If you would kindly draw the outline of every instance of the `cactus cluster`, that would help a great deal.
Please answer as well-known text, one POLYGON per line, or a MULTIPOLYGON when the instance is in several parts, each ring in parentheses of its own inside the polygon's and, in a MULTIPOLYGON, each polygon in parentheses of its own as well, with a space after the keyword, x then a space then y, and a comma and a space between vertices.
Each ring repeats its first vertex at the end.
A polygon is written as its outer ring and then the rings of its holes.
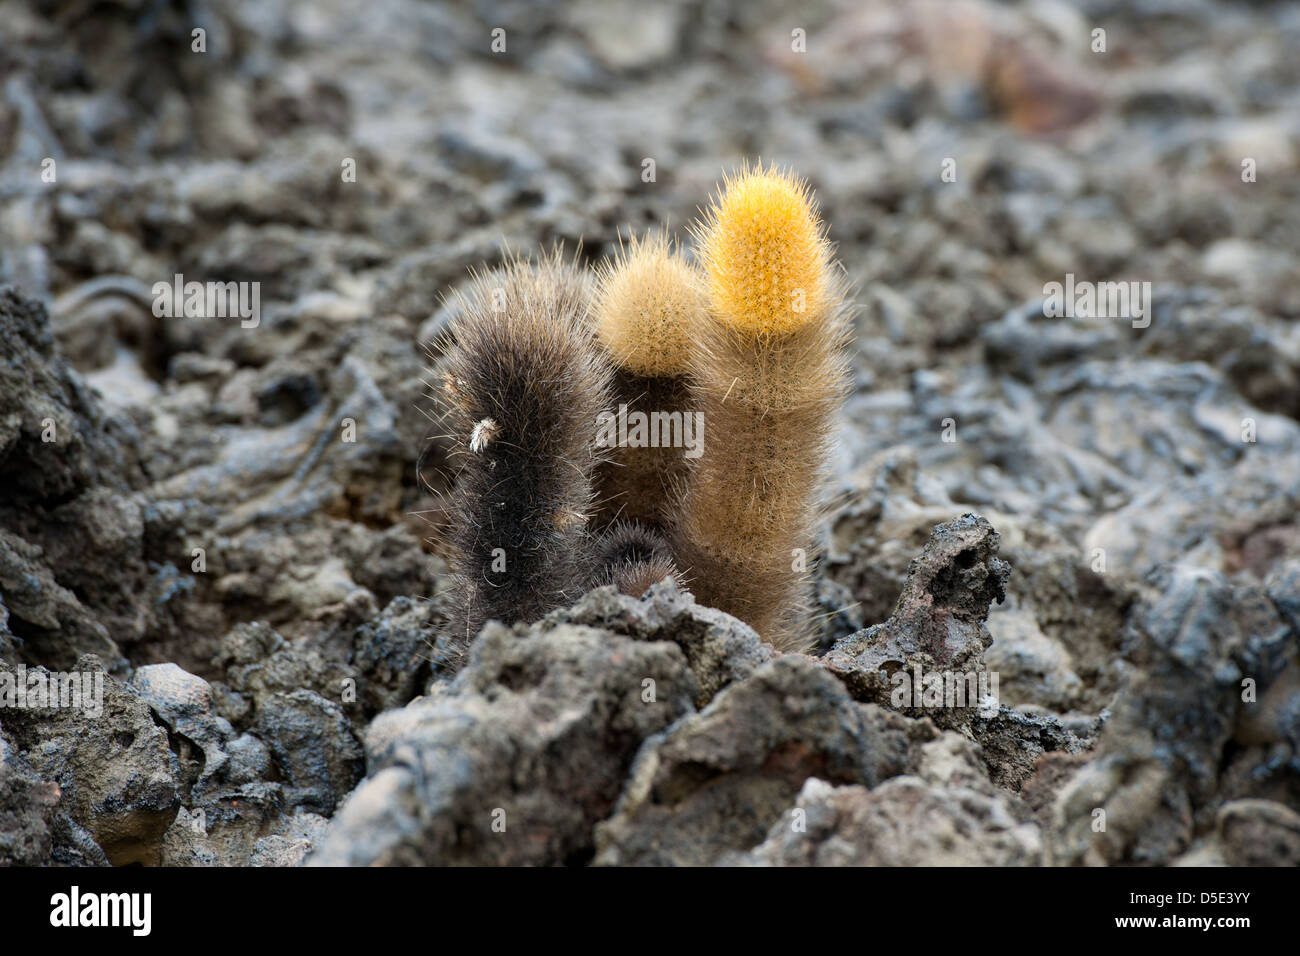
POLYGON ((780 650, 801 650, 809 643, 807 568, 835 414, 845 392, 846 294, 808 186, 786 171, 758 166, 734 174, 694 228, 695 259, 688 258, 662 233, 631 241, 599 267, 593 280, 557 253, 534 264, 520 259, 475 280, 461 297, 443 370, 443 396, 461 464, 448 507, 447 556, 460 584, 456 623, 471 638, 489 617, 509 622, 534 619, 597 584, 610 583, 633 595, 673 574, 704 602, 740 617, 780 650), (596 423, 616 410, 621 418, 655 422, 667 432, 701 421, 703 442, 693 455, 671 442, 600 442, 596 423))

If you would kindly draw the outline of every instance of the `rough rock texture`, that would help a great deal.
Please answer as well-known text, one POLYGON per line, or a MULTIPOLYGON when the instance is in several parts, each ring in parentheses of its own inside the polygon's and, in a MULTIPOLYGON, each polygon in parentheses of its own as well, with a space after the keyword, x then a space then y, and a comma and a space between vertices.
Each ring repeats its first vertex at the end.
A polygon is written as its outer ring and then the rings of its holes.
POLYGON ((330 660, 316 648, 294 647, 264 621, 235 627, 223 640, 213 663, 227 678, 218 691, 218 710, 236 725, 245 726, 255 720, 261 709, 270 698, 305 688, 332 699, 342 699, 347 673, 341 665, 330 660))
POLYGON ((327 821, 321 816, 301 810, 287 815, 277 788, 249 786, 224 795, 193 811, 182 808, 162 844, 162 864, 170 866, 296 866, 301 864, 323 836, 327 821))
POLYGON ((464 650, 455 645, 443 631, 442 610, 437 603, 396 596, 380 613, 357 629, 352 638, 350 659, 352 679, 358 683, 357 692, 362 714, 371 715, 403 705, 415 697, 434 675, 442 677, 459 665, 464 650))
MULTIPOLYGON (((1011 566, 998 557, 998 536, 986 518, 971 514, 936 526, 922 554, 910 563, 906 584, 889 619, 837 642, 824 657, 825 666, 845 683, 856 699, 896 705, 903 713, 928 716, 945 726, 969 722, 973 711, 984 706, 979 694, 979 675, 985 674, 984 653, 993 640, 985 624, 991 602, 1003 600, 1011 566), (941 693, 936 704, 923 697, 929 685, 924 676, 960 675, 954 691, 941 693)), ((955 682, 944 680, 944 689, 955 682)))
POLYGON ((144 521, 130 490, 144 480, 133 425, 124 413, 106 413, 78 373, 55 350, 54 337, 44 305, 0 287, 0 458, 0 589, 8 614, 7 628, 27 644, 25 660, 66 668, 82 653, 95 653, 116 665, 123 663, 112 635, 140 634, 140 620, 147 615, 150 576, 138 554, 144 521))
MULTIPOLYGON (((0 726, 10 745, 41 778, 54 784, 52 798, 67 809, 71 818, 85 828, 112 864, 157 863, 160 838, 173 821, 178 807, 177 782, 165 731, 154 723, 147 704, 106 673, 98 660, 85 655, 75 663, 76 673, 102 675, 101 713, 69 707, 9 708, 0 711, 0 726)), ((0 676, 14 670, 0 662, 0 676)))
POLYGON ((811 777, 799 793, 796 807, 771 829, 765 842, 740 862, 752 865, 791 866, 997 866, 1040 865, 1042 852, 1041 836, 1035 824, 1017 822, 1008 806, 1008 797, 959 788, 936 788, 913 776, 898 776, 872 790, 859 786, 835 787, 811 777))
POLYGON ((1092 747, 1099 729, 1103 722, 1101 716, 1065 721, 1051 714, 1013 708, 1002 705, 996 715, 974 720, 969 726, 970 733, 981 745, 991 780, 1000 786, 1017 791, 1035 770, 1042 755, 1066 757, 1092 747))
POLYGON ((1300 814, 1282 804, 1261 800, 1241 800, 1225 804, 1218 813, 1216 824, 1216 835, 1222 848, 1223 860, 1227 866, 1285 866, 1294 867, 1300 865, 1300 814))
POLYGON ((1115 709, 1100 738, 1094 759, 1080 769, 1056 799, 1050 848, 1057 863, 1155 862, 1169 859, 1189 848, 1196 833, 1212 827, 1227 785, 1241 786, 1248 777, 1250 792, 1293 794, 1295 782, 1295 743, 1297 739, 1296 656, 1300 635, 1259 586, 1231 587, 1218 572, 1192 567, 1175 567, 1154 572, 1149 582, 1156 595, 1134 622, 1144 658, 1129 687, 1117 697, 1115 709))
POLYGON ((667 640, 676 642, 682 649, 699 686, 695 705, 702 708, 726 685, 749 677, 757 668, 778 655, 749 626, 721 611, 696 604, 689 594, 683 594, 671 578, 652 586, 641 601, 621 594, 611 587, 600 588, 588 594, 569 608, 554 612, 545 620, 596 627, 640 640, 667 640))
POLYGON ((357 626, 332 627, 316 641, 289 641, 263 620, 236 626, 223 638, 210 666, 226 677, 217 687, 217 709, 239 727, 249 725, 269 695, 307 688, 341 705, 352 720, 364 721, 381 711, 403 704, 412 699, 435 672, 444 677, 461 654, 440 631, 441 613, 437 604, 398 597, 380 612, 371 607, 357 626))
POLYGON ((361 778, 364 768, 364 753, 340 707, 310 690, 299 690, 288 694, 275 694, 262 703, 255 728, 258 737, 266 741, 278 776, 285 783, 285 798, 290 806, 301 807, 329 815, 361 778))
POLYGON ((0 857, 6 865, 32 866, 45 864, 75 866, 109 866, 109 861, 90 835, 61 806, 63 792, 57 783, 41 779, 20 755, 0 735, 0 857))
POLYGON ((234 735, 229 723, 213 713, 211 689, 207 682, 182 670, 173 663, 143 666, 134 672, 128 684, 149 706, 158 720, 171 732, 171 744, 180 772, 180 785, 183 798, 201 794, 226 777, 233 766, 228 766, 230 758, 225 749, 234 735))
POLYGON ((816 663, 796 656, 786 656, 763 666, 749 680, 723 690, 707 708, 644 744, 614 815, 597 829, 598 865, 706 864, 717 861, 722 853, 749 849, 757 843, 812 775, 832 783, 873 785, 915 767, 915 746, 936 734, 929 722, 915 722, 851 700, 843 686, 816 663))
POLYGON ((367 781, 347 800, 313 862, 320 864, 551 864, 584 862, 592 853, 592 827, 610 811, 639 742, 691 710, 699 688, 679 647, 665 641, 638 641, 579 625, 550 622, 512 631, 494 623, 485 628, 471 650, 468 663, 453 683, 375 721, 367 736, 367 781))

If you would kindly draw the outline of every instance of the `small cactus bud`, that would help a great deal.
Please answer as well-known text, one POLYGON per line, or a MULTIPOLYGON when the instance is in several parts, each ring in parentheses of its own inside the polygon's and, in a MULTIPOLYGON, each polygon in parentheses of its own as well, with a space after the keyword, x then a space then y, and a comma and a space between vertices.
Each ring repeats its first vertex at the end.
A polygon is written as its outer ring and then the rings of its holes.
POLYGON ((707 305, 700 276, 695 267, 673 253, 667 237, 661 233, 633 240, 602 266, 598 274, 595 311, 597 337, 619 367, 635 375, 653 377, 681 375, 688 365, 692 326, 707 305))
MULTIPOLYGON (((684 375, 689 365, 694 329, 708 308, 702 277, 693 265, 674 254, 666 233, 653 233, 640 240, 634 238, 599 269, 594 311, 596 335, 618 370, 613 383, 616 406, 635 416, 691 415, 684 375)), ((616 519, 633 520, 655 527, 664 526, 690 464, 684 448, 656 444, 652 447, 614 447, 598 471, 599 524, 603 526, 616 519)))
POLYGON ((670 576, 678 577, 679 583, 685 583, 679 574, 665 539, 653 530, 637 523, 619 521, 611 525, 598 539, 600 575, 597 579, 597 584, 612 584, 625 594, 639 598, 652 585, 670 576))

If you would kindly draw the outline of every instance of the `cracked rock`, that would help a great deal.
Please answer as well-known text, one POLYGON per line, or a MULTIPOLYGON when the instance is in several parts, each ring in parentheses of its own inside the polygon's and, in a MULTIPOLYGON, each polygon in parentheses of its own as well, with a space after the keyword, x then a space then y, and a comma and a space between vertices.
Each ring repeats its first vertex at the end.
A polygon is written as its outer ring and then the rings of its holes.
POLYGON ((597 865, 697 865, 717 862, 725 853, 749 850, 761 841, 810 776, 833 783, 871 786, 916 768, 916 746, 936 734, 928 721, 915 721, 851 700, 843 685, 810 659, 787 655, 764 665, 747 680, 727 687, 703 710, 645 743, 613 816, 597 829, 597 865))
POLYGON ((335 816, 324 842, 309 862, 316 865, 427 864, 559 864, 585 861, 593 851, 592 827, 610 812, 640 741, 690 712, 699 688, 679 646, 665 641, 640 641, 581 625, 545 621, 511 630, 493 622, 486 626, 472 647, 465 668, 449 685, 375 720, 367 736, 367 777, 335 816))
POLYGON ((827 668, 844 682, 857 700, 876 702, 915 716, 928 716, 944 727, 968 723, 986 690, 997 693, 989 680, 979 683, 986 670, 983 655, 993 641, 985 622, 991 602, 1003 600, 1010 566, 998 557, 998 534, 985 518, 971 514, 936 526, 922 553, 911 562, 905 586, 889 619, 837 642, 823 659, 827 668))

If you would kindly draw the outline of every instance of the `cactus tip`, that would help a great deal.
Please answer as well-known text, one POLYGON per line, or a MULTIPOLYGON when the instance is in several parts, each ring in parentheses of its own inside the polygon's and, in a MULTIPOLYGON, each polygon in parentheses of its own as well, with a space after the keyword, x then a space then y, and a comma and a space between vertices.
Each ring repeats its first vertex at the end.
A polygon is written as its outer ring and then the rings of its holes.
POLYGON ((807 182, 780 167, 748 167, 727 179, 723 190, 711 206, 699 231, 701 255, 708 281, 708 290, 716 318, 738 330, 767 336, 789 333, 822 316, 829 298, 830 250, 807 182))

